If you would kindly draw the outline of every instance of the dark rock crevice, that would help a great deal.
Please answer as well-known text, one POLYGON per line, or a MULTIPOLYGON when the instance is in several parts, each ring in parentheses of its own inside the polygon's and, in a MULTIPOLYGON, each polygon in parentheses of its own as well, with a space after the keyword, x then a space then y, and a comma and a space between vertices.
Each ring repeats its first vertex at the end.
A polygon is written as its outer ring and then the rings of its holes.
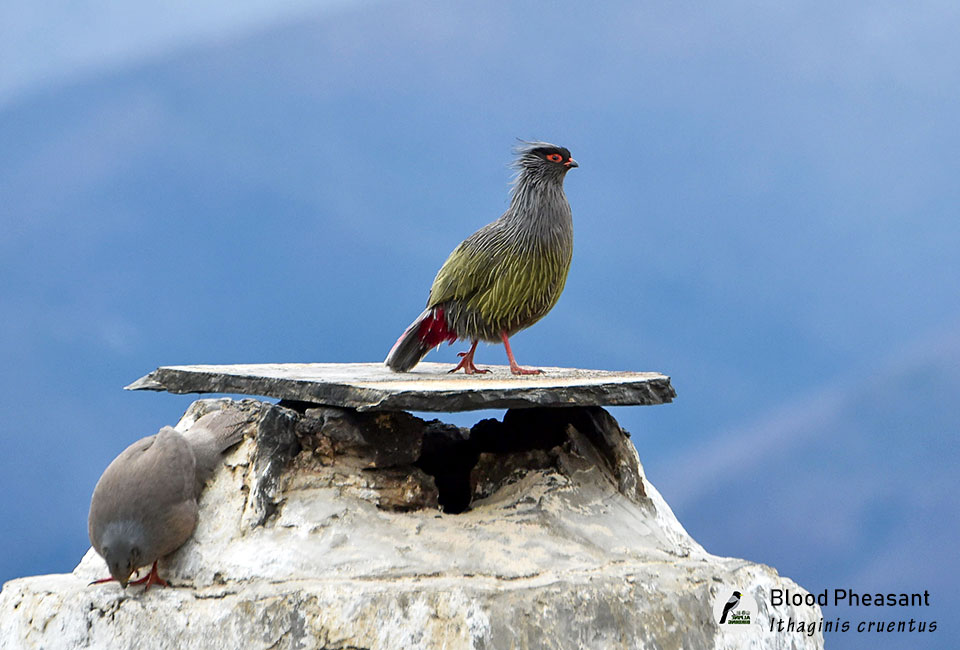
POLYGON ((569 475, 573 470, 564 457, 576 456, 596 465, 621 493, 638 502, 644 495, 639 465, 628 436, 606 410, 597 407, 532 408, 508 410, 502 420, 484 419, 468 430, 436 420, 425 421, 403 411, 366 412, 286 400, 275 406, 266 405, 260 421, 256 470, 260 479, 255 494, 256 525, 262 525, 278 507, 281 469, 293 463, 297 476, 314 475, 315 484, 337 485, 350 492, 350 482, 342 479, 351 474, 356 493, 377 494, 374 503, 381 509, 399 511, 438 508, 451 515, 469 510, 472 504, 535 471, 551 471, 569 475), (316 474, 331 474, 327 481, 316 474))

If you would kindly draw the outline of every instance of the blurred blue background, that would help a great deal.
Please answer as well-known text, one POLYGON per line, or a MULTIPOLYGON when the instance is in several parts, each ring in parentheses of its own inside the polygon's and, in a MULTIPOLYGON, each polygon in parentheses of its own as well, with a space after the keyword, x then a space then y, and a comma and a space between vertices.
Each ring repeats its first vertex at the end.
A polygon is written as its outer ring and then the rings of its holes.
MULTIPOLYGON (((693 536, 713 553, 768 563, 810 590, 931 591, 930 610, 824 611, 826 618, 938 620, 939 632, 925 635, 827 635, 828 647, 956 647, 960 641, 951 601, 957 598, 958 481, 960 402, 960 65, 960 5, 950 2, 615 3, 226 1, 158 3, 54 0, 0 5, 0 522, 0 579, 72 570, 87 548, 86 519, 91 490, 105 465, 129 442, 176 421, 193 397, 123 392, 121 387, 161 364, 379 360, 422 306, 434 273, 454 245, 507 207, 510 149, 518 136, 566 145, 582 165, 565 182, 575 219, 576 251, 565 294, 551 315, 513 341, 523 364, 662 371, 672 376, 680 398, 671 406, 613 409, 636 443, 648 474, 693 536)), ((484 347, 478 363, 505 363, 502 348, 484 347)), ((456 345, 427 358, 453 362, 456 345)), ((470 425, 475 413, 446 419, 470 425)))

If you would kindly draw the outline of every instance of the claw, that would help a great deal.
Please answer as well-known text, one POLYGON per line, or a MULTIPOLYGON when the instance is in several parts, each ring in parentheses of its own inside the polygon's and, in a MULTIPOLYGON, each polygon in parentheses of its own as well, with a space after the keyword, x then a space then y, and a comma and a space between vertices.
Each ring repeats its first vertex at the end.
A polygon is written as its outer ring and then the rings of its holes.
POLYGON ((473 356, 479 340, 474 340, 469 351, 457 353, 461 360, 454 368, 448 371, 448 374, 456 372, 458 370, 463 369, 465 374, 469 375, 476 374, 484 374, 490 372, 488 369, 479 369, 473 362, 473 356))

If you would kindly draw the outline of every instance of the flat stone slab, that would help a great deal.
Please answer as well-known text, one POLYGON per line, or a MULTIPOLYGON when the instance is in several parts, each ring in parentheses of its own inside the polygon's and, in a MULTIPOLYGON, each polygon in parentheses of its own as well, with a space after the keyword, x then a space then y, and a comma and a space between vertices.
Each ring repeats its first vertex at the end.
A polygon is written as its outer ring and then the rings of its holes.
POLYGON ((127 386, 126 390, 151 390, 175 393, 218 393, 254 395, 364 410, 401 410, 447 412, 500 408, 534 407, 647 405, 669 403, 676 395, 668 376, 651 372, 627 372, 547 367, 542 375, 513 376, 507 366, 483 366, 492 372, 482 375, 447 374, 451 364, 421 363, 410 373, 394 373, 381 363, 287 363, 279 364, 196 365, 161 367, 127 386))

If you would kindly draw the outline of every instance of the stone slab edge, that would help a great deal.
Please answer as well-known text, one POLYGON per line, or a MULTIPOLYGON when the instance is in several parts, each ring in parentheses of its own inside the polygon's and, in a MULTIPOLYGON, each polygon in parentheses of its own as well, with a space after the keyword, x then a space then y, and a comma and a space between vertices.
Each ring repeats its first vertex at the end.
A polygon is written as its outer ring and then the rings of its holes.
MULTIPOLYGON (((497 408, 652 405, 669 403, 676 395, 668 376, 657 373, 619 373, 556 368, 545 370, 570 373, 585 372, 594 375, 588 383, 572 381, 567 385, 546 385, 526 377, 512 378, 505 366, 492 367, 493 373, 471 381, 469 389, 462 381, 464 377, 450 377, 448 390, 435 388, 441 375, 430 373, 425 376, 433 386, 417 388, 417 378, 390 382, 384 380, 379 388, 376 381, 327 381, 322 378, 275 377, 255 374, 256 365, 246 365, 243 372, 236 372, 237 366, 219 366, 163 366, 127 386, 126 390, 166 391, 177 394, 202 393, 247 394, 364 410, 407 410, 437 412, 450 412, 497 408), (595 378, 601 373, 601 382, 595 378), (489 380, 489 387, 482 385, 489 380)), ((375 364, 316 364, 324 366, 371 366, 375 364)), ((263 368, 277 369, 287 364, 263 364, 263 368)), ((289 364, 296 367, 309 367, 310 364, 289 364)), ((446 367, 441 364, 422 365, 446 367)))

